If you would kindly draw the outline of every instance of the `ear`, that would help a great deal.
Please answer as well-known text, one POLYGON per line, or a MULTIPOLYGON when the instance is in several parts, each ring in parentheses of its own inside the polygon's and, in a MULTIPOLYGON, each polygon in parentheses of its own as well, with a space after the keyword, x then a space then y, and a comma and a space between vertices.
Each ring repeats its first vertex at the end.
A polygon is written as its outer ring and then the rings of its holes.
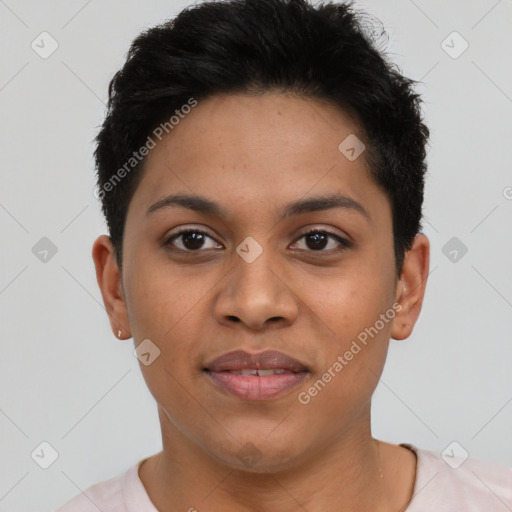
POLYGON ((95 265, 97 281, 100 289, 105 307, 110 321, 111 327, 116 337, 120 339, 127 339, 131 337, 127 311, 122 284, 120 271, 115 257, 114 248, 109 237, 105 235, 102 235, 95 240, 92 250, 92 257, 95 265))
POLYGON ((430 245, 428 238, 424 235, 420 233, 415 238, 411 249, 406 253, 400 279, 397 284, 395 300, 402 308, 396 312, 391 333, 391 337, 396 340, 402 340, 409 337, 418 318, 420 313, 425 291, 429 269, 430 245))

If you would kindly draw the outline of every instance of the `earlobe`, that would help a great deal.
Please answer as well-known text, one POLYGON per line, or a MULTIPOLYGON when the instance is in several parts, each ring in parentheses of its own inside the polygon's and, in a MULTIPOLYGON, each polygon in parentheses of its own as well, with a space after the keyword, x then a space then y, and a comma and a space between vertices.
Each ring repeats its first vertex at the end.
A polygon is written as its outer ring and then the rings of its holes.
POLYGON ((425 292, 429 269, 429 264, 430 246, 428 238, 422 234, 418 234, 415 238, 411 249, 406 253, 400 279, 397 284, 396 295, 396 301, 400 304, 401 308, 395 316, 391 333, 392 338, 398 340, 402 340, 409 337, 419 316, 425 292))
POLYGON ((109 237, 105 235, 102 235, 95 240, 92 250, 92 256, 95 266, 97 282, 100 289, 107 314, 113 331, 119 338, 127 333, 130 338, 127 310, 123 290, 120 271, 115 257, 114 248, 109 237))

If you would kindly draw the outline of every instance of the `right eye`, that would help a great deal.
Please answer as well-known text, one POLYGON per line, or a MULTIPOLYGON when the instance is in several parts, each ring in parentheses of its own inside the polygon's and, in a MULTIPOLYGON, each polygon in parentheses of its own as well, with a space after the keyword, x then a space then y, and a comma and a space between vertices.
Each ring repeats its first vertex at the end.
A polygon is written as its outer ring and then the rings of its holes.
MULTIPOLYGON (((179 250, 187 252, 199 252, 198 250, 202 248, 206 240, 209 239, 215 242, 207 233, 201 230, 188 228, 175 233, 168 238, 164 243, 165 246, 172 245, 179 250), (181 246, 175 243, 176 239, 180 242, 181 246)), ((209 248, 215 248, 214 246, 209 248)))

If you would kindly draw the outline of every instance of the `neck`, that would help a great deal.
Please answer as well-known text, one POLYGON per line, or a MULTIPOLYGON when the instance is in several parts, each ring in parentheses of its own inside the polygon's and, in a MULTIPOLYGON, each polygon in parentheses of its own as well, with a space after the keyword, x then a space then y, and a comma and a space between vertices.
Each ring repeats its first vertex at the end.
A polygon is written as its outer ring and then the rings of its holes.
POLYGON ((280 469, 266 464, 263 456, 253 468, 242 469, 236 468, 212 456, 185 437, 159 408, 160 421, 162 426, 163 450, 144 464, 139 473, 142 481, 154 505, 160 510, 172 511, 185 510, 222 510, 226 512, 246 512, 263 509, 267 512, 295 512, 302 509, 311 512, 328 510, 352 511, 371 510, 376 512, 389 510, 387 502, 385 466, 381 460, 379 444, 371 435, 369 407, 349 430, 332 439, 325 440, 323 446, 312 447, 308 454, 284 463, 280 469))

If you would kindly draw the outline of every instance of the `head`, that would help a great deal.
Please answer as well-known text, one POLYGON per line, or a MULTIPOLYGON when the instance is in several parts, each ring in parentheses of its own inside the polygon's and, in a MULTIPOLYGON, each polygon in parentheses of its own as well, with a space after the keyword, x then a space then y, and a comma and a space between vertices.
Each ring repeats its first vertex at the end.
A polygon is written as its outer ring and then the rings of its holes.
POLYGON ((412 91, 413 81, 402 76, 376 47, 376 40, 363 23, 365 17, 347 4, 310 5, 303 0, 231 0, 188 7, 173 20, 146 31, 134 40, 124 65, 110 83, 108 113, 97 139, 98 193, 110 234, 99 238, 93 248, 98 280, 114 331, 133 336, 136 345, 148 339, 157 358, 141 368, 168 431, 232 466, 241 464, 236 452, 249 442, 262 454, 261 468, 284 466, 317 453, 357 421, 368 422, 370 399, 384 365, 389 339, 407 339, 419 315, 428 271, 428 240, 420 233, 428 130, 421 120, 419 96, 412 91), (242 400, 216 388, 205 375, 208 363, 222 354, 239 349, 254 353, 272 348, 301 361, 308 371, 296 391, 265 401, 242 400), (294 413, 283 423, 283 409, 294 413), (332 403, 341 404, 333 414, 332 403))

